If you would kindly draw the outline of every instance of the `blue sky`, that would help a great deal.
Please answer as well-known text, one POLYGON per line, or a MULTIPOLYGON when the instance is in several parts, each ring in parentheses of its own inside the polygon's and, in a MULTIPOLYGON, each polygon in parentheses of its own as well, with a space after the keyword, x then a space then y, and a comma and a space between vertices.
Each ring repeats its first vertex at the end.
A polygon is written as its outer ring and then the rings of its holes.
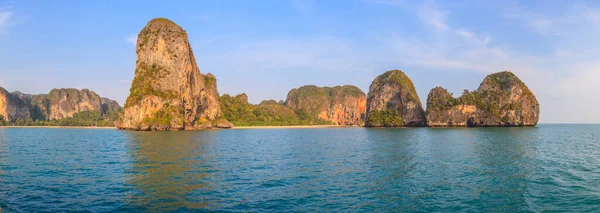
POLYGON ((10 91, 17 90, 28 93, 45 93, 54 87, 89 88, 104 96, 123 103, 128 94, 135 67, 136 58, 134 45, 137 33, 154 17, 167 17, 187 30, 201 73, 212 73, 218 78, 218 88, 221 94, 247 93, 251 102, 257 103, 264 99, 284 99, 290 89, 309 84, 328 86, 351 84, 357 86, 367 92, 372 79, 389 69, 401 69, 411 77, 424 104, 429 90, 436 86, 443 86, 458 96, 464 89, 475 90, 487 74, 504 70, 513 71, 534 91, 541 105, 541 122, 570 122, 581 123, 600 122, 600 96, 595 92, 600 91, 600 44, 596 41, 600 36, 600 1, 466 1, 351 0, 345 1, 321 0, 271 1, 21 1, 0 0, 0 85, 10 91))

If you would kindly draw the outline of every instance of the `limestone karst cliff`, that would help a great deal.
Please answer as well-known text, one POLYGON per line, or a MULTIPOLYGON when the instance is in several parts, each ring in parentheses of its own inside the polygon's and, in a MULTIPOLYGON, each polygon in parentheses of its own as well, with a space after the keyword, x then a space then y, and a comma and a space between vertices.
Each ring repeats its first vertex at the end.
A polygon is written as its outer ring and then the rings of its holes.
POLYGON ((535 96, 523 82, 515 75, 511 72, 505 71, 488 75, 482 82, 477 90, 470 92, 466 91, 458 98, 454 98, 446 89, 439 87, 432 89, 428 96, 427 103, 427 115, 428 125, 434 127, 465 126, 473 127, 486 126, 532 126, 536 125, 539 119, 539 105, 535 96))
POLYGON ((312 85, 307 85, 296 89, 292 89, 288 94, 285 102, 286 106, 295 111, 300 115, 305 114, 309 116, 314 121, 318 120, 327 121, 335 125, 358 125, 362 126, 364 123, 364 115, 366 111, 366 97, 365 93, 355 86, 348 85, 331 87, 319 87, 312 85))
POLYGON ((39 106, 42 112, 47 111, 46 119, 51 120, 55 119, 57 120, 73 116, 73 114, 84 111, 89 111, 102 112, 101 103, 101 97, 94 92, 87 89, 80 90, 74 89, 53 89, 46 96, 48 105, 35 105, 39 106))
POLYGON ((283 101, 267 100, 263 101, 259 104, 252 104, 248 103, 248 96, 244 93, 232 96, 225 94, 221 97, 221 104, 224 116, 231 122, 237 126, 279 126, 302 125, 306 125, 310 124, 309 121, 300 120, 294 111, 285 106, 283 101))
POLYGON ((119 105, 116 101, 101 97, 94 92, 87 89, 80 90, 71 88, 53 89, 47 94, 40 94, 34 95, 17 92, 8 93, 5 89, 0 88, 0 114, 7 123, 15 123, 18 119, 22 122, 27 121, 43 121, 60 120, 72 117, 79 113, 88 112, 95 112, 95 115, 100 116, 105 120, 112 121, 116 119, 121 109, 119 105))
POLYGON ((426 117, 422 105, 412 81, 405 73, 399 70, 391 70, 375 78, 370 87, 367 100, 367 113, 365 126, 370 127, 388 127, 411 126, 426 126, 426 117))
POLYGON ((136 47, 137 58, 135 75, 122 115, 117 123, 117 127, 121 129, 138 130, 188 130, 217 127, 227 128, 231 126, 225 119, 221 117, 221 113, 216 78, 211 74, 204 75, 200 73, 185 30, 172 21, 162 18, 158 18, 150 21, 138 36, 136 47))
POLYGON ((4 88, 0 87, 0 116, 2 116, 2 120, 10 122, 14 121, 18 119, 26 119, 30 118, 30 112, 29 108, 27 104, 24 100, 20 98, 20 94, 13 94, 8 92, 4 88))

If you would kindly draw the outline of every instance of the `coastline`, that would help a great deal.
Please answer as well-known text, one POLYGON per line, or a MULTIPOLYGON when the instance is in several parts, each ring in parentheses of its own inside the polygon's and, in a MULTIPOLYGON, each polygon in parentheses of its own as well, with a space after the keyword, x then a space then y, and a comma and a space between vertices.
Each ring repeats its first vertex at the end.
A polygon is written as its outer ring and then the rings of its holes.
MULTIPOLYGON (((320 128, 358 128, 363 126, 353 126, 333 125, 300 125, 296 126, 236 126, 229 129, 299 129, 320 128)), ((63 129, 118 129, 115 127, 106 127, 86 126, 0 126, 0 129, 5 128, 38 128, 63 129)))
POLYGON ((5 128, 56 128, 54 129, 62 128, 81 129, 118 129, 115 127, 106 127, 88 126, 0 126, 0 129, 5 128))
POLYGON ((299 125, 295 126, 235 126, 230 129, 298 129, 317 128, 351 128, 362 127, 360 126, 353 126, 333 125, 299 125))

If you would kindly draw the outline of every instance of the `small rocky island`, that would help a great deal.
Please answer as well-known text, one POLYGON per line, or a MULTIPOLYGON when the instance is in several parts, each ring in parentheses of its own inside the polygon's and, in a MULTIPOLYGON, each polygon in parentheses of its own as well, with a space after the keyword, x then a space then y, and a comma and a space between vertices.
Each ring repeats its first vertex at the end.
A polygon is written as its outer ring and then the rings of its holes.
POLYGON ((370 86, 366 106, 367 113, 366 120, 366 127, 403 127, 401 126, 415 127, 426 126, 426 117, 420 100, 413 83, 409 77, 403 72, 399 70, 391 70, 377 77, 370 86))
POLYGON ((470 92, 466 91, 458 98, 454 98, 446 89, 439 87, 432 89, 427 98, 427 122, 430 127, 451 127, 455 126, 470 127, 513 126, 535 126, 539 119, 540 108, 537 100, 535 96, 523 82, 515 75, 511 72, 505 71, 492 74, 487 76, 480 85, 478 89, 470 92))
POLYGON ((148 23, 138 36, 136 47, 137 58, 135 76, 121 116, 116 124, 119 129, 138 130, 188 130, 212 128, 229 128, 233 126, 222 116, 216 78, 210 73, 205 75, 201 74, 189 42, 187 33, 177 24, 167 19, 161 18, 155 18, 148 23))

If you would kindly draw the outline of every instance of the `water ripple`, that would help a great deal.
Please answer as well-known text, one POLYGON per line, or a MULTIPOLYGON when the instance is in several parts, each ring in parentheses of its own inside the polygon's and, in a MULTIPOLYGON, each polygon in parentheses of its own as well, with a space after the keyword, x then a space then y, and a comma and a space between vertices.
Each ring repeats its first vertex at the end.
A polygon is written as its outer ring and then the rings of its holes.
POLYGON ((61 212, 65 211, 98 212, 182 212, 197 211, 238 212, 391 212, 545 212, 596 212, 600 206, 600 125, 541 125, 535 128, 430 129, 424 128, 381 129, 343 128, 327 129, 271 129, 182 132, 131 132, 111 130, 73 129, 0 129, 0 205, 4 212, 61 212))

